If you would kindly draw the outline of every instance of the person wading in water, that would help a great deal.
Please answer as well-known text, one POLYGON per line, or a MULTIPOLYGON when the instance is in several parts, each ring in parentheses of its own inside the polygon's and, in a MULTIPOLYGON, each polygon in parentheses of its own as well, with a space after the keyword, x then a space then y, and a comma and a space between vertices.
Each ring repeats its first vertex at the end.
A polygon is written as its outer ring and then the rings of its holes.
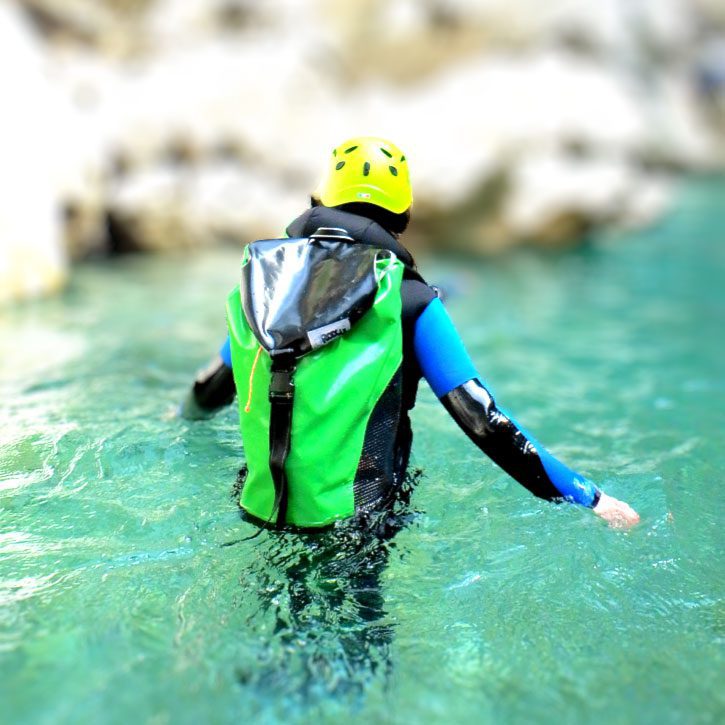
POLYGON ((240 283, 226 300, 229 335, 217 358, 198 376, 180 411, 189 419, 206 417, 238 398, 246 465, 240 472, 240 506, 244 517, 264 529, 294 533, 313 543, 289 571, 290 626, 299 622, 311 596, 304 585, 314 567, 340 565, 346 556, 324 557, 313 534, 345 531, 353 549, 342 547, 356 562, 346 581, 367 624, 383 615, 377 580, 387 557, 376 544, 367 552, 369 568, 358 555, 372 540, 385 542, 399 527, 400 518, 385 517, 410 493, 405 483, 412 440, 410 417, 422 376, 465 434, 497 465, 539 498, 585 506, 614 526, 634 525, 640 517, 629 505, 605 494, 592 482, 558 460, 497 405, 470 358, 435 289, 423 280, 410 253, 398 239, 409 223, 413 198, 406 156, 395 144, 377 137, 357 137, 334 148, 310 207, 287 226, 285 238, 252 242, 244 249, 240 283))

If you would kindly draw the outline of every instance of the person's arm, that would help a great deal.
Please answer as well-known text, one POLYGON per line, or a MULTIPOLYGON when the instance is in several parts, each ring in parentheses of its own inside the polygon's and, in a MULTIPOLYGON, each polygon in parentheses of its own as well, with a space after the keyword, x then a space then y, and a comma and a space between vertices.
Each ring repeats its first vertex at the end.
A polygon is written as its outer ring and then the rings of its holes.
POLYGON ((192 387, 180 407, 180 413, 182 417, 192 420, 204 419, 210 417, 220 409, 232 403, 235 396, 235 387, 233 378, 230 345, 228 336, 218 355, 210 362, 208 366, 198 373, 192 387))
POLYGON ((553 501, 567 500, 592 508, 596 513, 614 525, 632 525, 640 519, 635 511, 625 503, 604 494, 590 481, 558 461, 511 417, 497 406, 492 396, 481 381, 479 375, 441 301, 434 298, 416 321, 414 339, 416 356, 424 376, 437 396, 468 437, 500 467, 535 495, 553 501))

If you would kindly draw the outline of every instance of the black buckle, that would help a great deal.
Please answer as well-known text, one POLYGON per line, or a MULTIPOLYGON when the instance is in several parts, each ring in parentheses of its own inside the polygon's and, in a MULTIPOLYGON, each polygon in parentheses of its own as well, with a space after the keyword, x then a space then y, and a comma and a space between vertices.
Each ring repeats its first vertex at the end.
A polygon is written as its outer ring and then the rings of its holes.
POLYGON ((272 353, 272 358, 271 375, 269 387, 269 400, 279 402, 290 402, 294 396, 294 383, 293 376, 296 369, 296 361, 293 353, 290 349, 286 349, 272 353))
POLYGON ((272 371, 269 388, 269 397, 270 401, 280 401, 291 400, 294 395, 294 382, 292 377, 294 370, 280 370, 278 371, 272 371))

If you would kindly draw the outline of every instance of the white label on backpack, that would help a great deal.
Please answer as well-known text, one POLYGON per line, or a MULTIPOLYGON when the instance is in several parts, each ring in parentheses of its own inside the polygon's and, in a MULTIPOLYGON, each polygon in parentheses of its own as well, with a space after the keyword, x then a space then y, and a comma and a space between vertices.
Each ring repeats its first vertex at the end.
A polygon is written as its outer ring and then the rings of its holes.
POLYGON ((308 331, 307 335, 312 348, 316 349, 330 342, 351 329, 351 325, 349 319, 345 319, 329 324, 313 330, 308 331))

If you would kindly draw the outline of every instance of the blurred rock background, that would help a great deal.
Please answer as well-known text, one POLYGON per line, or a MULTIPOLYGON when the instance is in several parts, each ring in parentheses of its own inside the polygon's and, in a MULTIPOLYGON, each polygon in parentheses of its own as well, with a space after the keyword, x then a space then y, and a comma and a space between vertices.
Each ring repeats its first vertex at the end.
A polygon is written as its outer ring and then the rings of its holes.
POLYGON ((578 242, 591 228, 602 224, 643 225, 655 221, 666 208, 676 174, 710 172, 725 168, 725 2, 713 0, 266 0, 0 0, 0 301, 27 297, 62 288, 70 260, 129 251, 177 249, 276 235, 303 208, 331 147, 347 136, 372 133, 390 137, 407 150, 414 182, 415 212, 410 235, 415 243, 488 254, 523 243, 557 247, 578 242))

